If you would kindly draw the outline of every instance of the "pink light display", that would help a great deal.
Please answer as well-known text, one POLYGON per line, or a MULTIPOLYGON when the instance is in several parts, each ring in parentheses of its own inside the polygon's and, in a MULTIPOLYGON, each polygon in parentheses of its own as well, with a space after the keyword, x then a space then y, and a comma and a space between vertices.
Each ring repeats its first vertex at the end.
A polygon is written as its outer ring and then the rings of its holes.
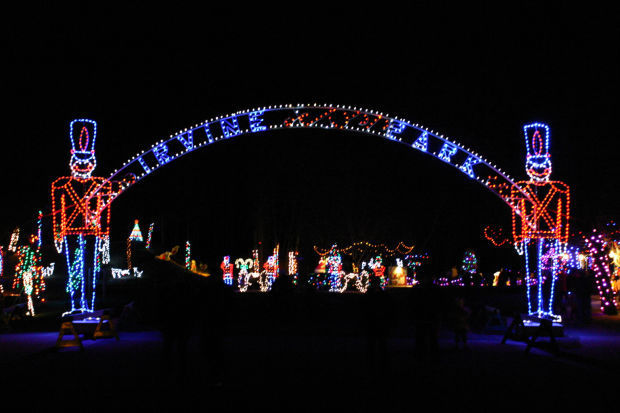
POLYGON ((587 251, 591 258, 590 264, 595 276, 595 281, 601 301, 601 309, 605 314, 614 315, 618 313, 614 295, 614 291, 611 282, 612 278, 610 252, 611 240, 606 240, 603 234, 594 231, 590 236, 586 236, 584 240, 586 245, 587 251))

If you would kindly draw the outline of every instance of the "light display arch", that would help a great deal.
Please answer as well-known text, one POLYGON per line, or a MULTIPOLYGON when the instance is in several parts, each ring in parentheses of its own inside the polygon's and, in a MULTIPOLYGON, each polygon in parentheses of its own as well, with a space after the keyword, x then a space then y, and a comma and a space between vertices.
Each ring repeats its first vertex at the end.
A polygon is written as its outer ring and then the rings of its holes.
POLYGON ((331 130, 340 130, 375 135, 420 151, 454 167, 462 173, 481 184, 496 195, 515 211, 514 192, 521 193, 522 198, 530 199, 529 195, 520 188, 513 179, 495 165, 477 153, 435 132, 401 118, 393 117, 378 111, 364 109, 350 106, 319 104, 290 104, 250 109, 210 119, 179 132, 157 142, 148 149, 136 154, 110 175, 105 182, 121 180, 122 176, 126 182, 132 182, 112 197, 110 202, 131 186, 165 165, 189 153, 217 142, 243 135, 248 135, 277 130, 312 128, 331 130), (132 178, 126 180, 127 174, 132 178))
MULTIPOLYGON (((94 128, 91 151, 86 150, 90 140, 84 141, 84 125, 78 139, 80 151, 73 149, 71 166, 73 173, 85 171, 83 176, 74 177, 81 182, 87 179, 95 184, 72 207, 79 207, 88 212, 88 222, 98 223, 112 201, 127 189, 165 165, 189 153, 217 142, 244 135, 258 134, 276 130, 299 129, 339 130, 374 135, 422 152, 450 165, 471 179, 476 181, 496 195, 511 208, 513 217, 513 237, 517 251, 525 256, 529 314, 560 319, 553 312, 554 299, 553 292, 557 276, 555 263, 550 276, 550 298, 545 302, 542 292, 544 278, 541 261, 546 243, 551 243, 555 262, 565 248, 568 231, 569 188, 564 183, 547 180, 552 169, 549 148, 549 129, 546 124, 536 123, 524 126, 527 150, 526 169, 531 180, 516 182, 499 168, 472 150, 420 125, 376 111, 341 105, 289 104, 240 111, 208 120, 173 134, 132 157, 106 178, 92 178, 90 173, 94 167, 94 128), (528 262, 530 239, 538 239, 537 268, 538 279, 537 308, 532 308, 530 290, 530 267, 528 262), (539 200, 538 187, 549 189, 551 195, 539 200), (549 230, 539 234, 541 217, 545 218, 549 230), (550 207, 549 200, 552 195, 559 199, 556 210, 550 207), (74 159, 76 153, 87 157, 74 159), (558 215, 554 222, 550 214, 558 215), (101 201, 93 205, 93 198, 101 201), (532 185, 537 187, 530 191, 532 185)), ((97 126, 93 121, 78 118, 77 122, 97 126)), ((75 140, 72 123, 72 145, 75 140)), ((62 204, 61 213, 67 212, 62 204)), ((189 242, 186 247, 189 258, 189 242)))

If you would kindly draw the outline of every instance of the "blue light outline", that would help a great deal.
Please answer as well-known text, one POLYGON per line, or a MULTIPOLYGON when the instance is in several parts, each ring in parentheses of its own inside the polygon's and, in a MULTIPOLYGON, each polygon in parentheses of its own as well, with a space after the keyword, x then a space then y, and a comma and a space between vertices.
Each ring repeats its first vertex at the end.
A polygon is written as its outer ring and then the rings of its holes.
MULTIPOLYGON (((484 165, 502 179, 510 186, 516 188, 526 199, 530 199, 529 195, 518 186, 514 180, 484 158, 454 142, 422 127, 404 120, 390 117, 382 113, 339 105, 280 105, 242 111, 222 117, 213 118, 173 135, 169 139, 158 142, 149 149, 139 153, 113 172, 91 195, 95 195, 102 186, 107 182, 120 175, 124 170, 138 162, 145 173, 136 176, 134 184, 164 165, 149 166, 143 158, 149 151, 155 156, 156 149, 159 145, 168 143, 174 140, 178 141, 178 135, 185 133, 189 130, 195 131, 204 128, 207 140, 199 144, 195 144, 193 148, 173 155, 166 153, 170 157, 165 163, 173 161, 186 154, 220 140, 251 133, 251 129, 244 130, 238 129, 238 133, 233 134, 222 129, 222 137, 213 137, 211 125, 217 123, 221 128, 222 122, 232 119, 232 125, 238 125, 237 118, 244 116, 251 117, 255 113, 260 112, 264 115, 273 112, 283 111, 328 110, 355 111, 389 121, 395 120, 401 124, 403 130, 409 128, 420 132, 420 136, 430 137, 443 143, 442 148, 446 144, 457 149, 455 155, 462 153, 468 157, 472 156, 479 161, 475 165, 484 165)), ((263 125, 269 130, 298 129, 318 128, 332 130, 342 130, 375 135, 394 141, 386 135, 388 128, 379 131, 371 129, 342 125, 338 128, 323 125, 296 123, 285 126, 285 121, 272 125, 263 125)), ((489 186, 489 179, 468 174, 461 166, 467 167, 463 164, 459 165, 441 158, 431 151, 425 151, 415 145, 416 141, 412 144, 397 139, 396 142, 405 144, 409 147, 431 155, 456 168, 469 177, 476 180, 496 195, 510 207, 514 208, 511 198, 503 195, 489 186)), ((262 118, 261 123, 266 121, 262 118)))

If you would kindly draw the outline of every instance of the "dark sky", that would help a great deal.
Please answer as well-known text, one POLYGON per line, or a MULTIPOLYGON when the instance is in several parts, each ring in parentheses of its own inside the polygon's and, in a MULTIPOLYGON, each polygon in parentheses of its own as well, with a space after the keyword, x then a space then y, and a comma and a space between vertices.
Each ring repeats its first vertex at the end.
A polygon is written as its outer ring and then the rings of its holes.
MULTIPOLYGON (((479 152, 518 179, 525 178, 522 124, 539 120, 552 126, 553 178, 567 182, 573 189, 573 229, 590 230, 595 221, 618 215, 620 205, 617 186, 619 145, 615 125, 618 109, 618 16, 604 10, 517 3, 510 9, 471 2, 467 7, 432 1, 433 6, 375 9, 358 6, 322 8, 308 3, 304 12, 291 9, 153 9, 128 4, 117 10, 86 9, 61 11, 50 6, 33 6, 4 15, 3 137, 0 162, 3 174, 0 244, 5 244, 14 226, 31 227, 38 209, 49 210, 49 187, 54 177, 69 174, 68 124, 72 118, 85 117, 98 120, 97 175, 106 176, 134 154, 178 130, 225 113, 272 104, 311 102, 357 105, 417 122, 479 152)), ((371 136, 313 130, 276 132, 219 143, 175 161, 123 194, 113 205, 112 239, 121 245, 135 217, 141 219, 144 232, 152 220, 162 229, 154 238, 165 245, 193 240, 196 253, 207 261, 224 253, 247 256, 255 241, 297 243, 306 251, 313 245, 345 244, 359 240, 393 243, 402 240, 428 250, 442 266, 459 262, 466 248, 475 248, 490 263, 511 255, 510 250, 490 249, 479 233, 486 224, 498 224, 509 232, 509 210, 499 199, 452 168, 422 154, 371 136)), ((307 252, 304 257, 313 264, 316 257, 307 252)))

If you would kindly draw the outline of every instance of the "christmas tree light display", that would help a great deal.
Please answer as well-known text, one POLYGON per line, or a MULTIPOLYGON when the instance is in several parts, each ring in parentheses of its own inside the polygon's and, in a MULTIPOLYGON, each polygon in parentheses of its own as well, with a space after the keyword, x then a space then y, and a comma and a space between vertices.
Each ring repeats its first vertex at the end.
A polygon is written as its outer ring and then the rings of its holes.
POLYGON ((526 288, 529 314, 561 321, 561 316, 554 314, 554 293, 558 267, 558 258, 565 252, 569 234, 569 212, 570 190, 564 182, 548 180, 551 173, 551 157, 549 151, 550 128, 546 125, 539 122, 524 126, 524 134, 527 148, 526 167, 530 180, 517 182, 517 187, 512 187, 511 194, 513 202, 512 216, 513 238, 517 252, 525 256, 526 288), (549 249, 553 249, 550 270, 543 270, 542 260, 549 249), (532 278, 536 279, 536 283, 532 282, 532 278), (532 254, 535 259, 530 261, 532 254), (535 274, 534 278, 529 275, 535 274))
POLYGON ((473 251, 470 250, 466 251, 466 252, 462 262, 461 269, 465 272, 466 272, 470 274, 475 274, 477 271, 478 265, 478 261, 476 256, 473 251))
MULTIPOLYGON (((478 265, 478 261, 476 256, 474 252, 470 250, 465 252, 463 260, 461 264, 461 269, 465 278, 468 280, 463 282, 467 285, 472 286, 476 284, 475 278, 477 274, 478 265)), ((483 280, 477 280, 480 282, 483 280)))
MULTIPOLYGON (((142 242, 143 239, 139 225, 139 220, 135 218, 134 224, 126 243, 126 248, 127 270, 131 273, 133 266, 132 258, 133 242, 142 242)), ((106 252, 108 257, 109 255, 109 245, 99 251, 103 253, 106 252), (108 247, 108 251, 104 250, 108 247)), ((109 237, 104 237, 105 241, 109 244, 109 237)), ((105 263, 105 259, 101 260, 105 263)), ((110 259, 108 258, 108 263, 110 259)), ((105 243, 102 244, 105 245, 105 243)))
POLYGON ((139 225, 139 221, 140 220, 136 219, 134 225, 134 226, 130 234, 129 239, 132 241, 143 242, 143 239, 141 231, 139 225))

